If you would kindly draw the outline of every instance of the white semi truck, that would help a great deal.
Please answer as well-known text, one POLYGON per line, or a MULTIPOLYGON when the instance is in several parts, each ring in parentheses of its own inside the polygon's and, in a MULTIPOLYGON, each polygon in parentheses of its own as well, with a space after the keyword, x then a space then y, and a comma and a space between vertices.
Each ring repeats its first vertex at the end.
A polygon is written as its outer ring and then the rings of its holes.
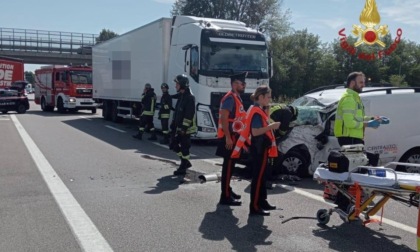
MULTIPOLYGON (((150 83, 157 94, 157 107, 159 107, 161 92, 160 86, 163 82, 168 84, 170 94, 175 94, 174 77, 179 74, 186 74, 189 79, 191 89, 196 98, 196 121, 198 130, 194 137, 200 139, 215 139, 217 134, 218 110, 222 96, 231 89, 229 75, 247 71, 246 92, 242 97, 246 108, 250 103, 249 95, 260 85, 267 84, 271 73, 271 60, 268 53, 265 36, 261 32, 247 27, 243 22, 186 16, 176 16, 172 18, 162 18, 141 27, 107 41, 98 44, 93 47, 93 97, 103 103, 103 118, 117 122, 125 118, 133 118, 136 113, 134 108, 138 107, 145 83, 150 83)), ((159 129, 160 123, 155 112, 155 125, 159 129)))

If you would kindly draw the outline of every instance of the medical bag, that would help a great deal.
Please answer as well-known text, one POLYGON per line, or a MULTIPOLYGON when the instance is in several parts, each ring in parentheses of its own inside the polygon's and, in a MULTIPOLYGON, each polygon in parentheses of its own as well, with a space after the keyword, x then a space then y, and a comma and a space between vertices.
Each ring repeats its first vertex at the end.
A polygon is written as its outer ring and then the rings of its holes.
POLYGON ((369 161, 366 154, 364 150, 364 144, 357 144, 355 145, 345 145, 341 147, 341 150, 332 150, 328 157, 328 167, 330 171, 339 173, 352 171, 354 169, 360 166, 364 166, 368 165, 369 161))
POLYGON ((329 171, 339 173, 348 172, 349 168, 349 160, 342 152, 334 150, 333 150, 329 153, 328 160, 328 167, 329 171))

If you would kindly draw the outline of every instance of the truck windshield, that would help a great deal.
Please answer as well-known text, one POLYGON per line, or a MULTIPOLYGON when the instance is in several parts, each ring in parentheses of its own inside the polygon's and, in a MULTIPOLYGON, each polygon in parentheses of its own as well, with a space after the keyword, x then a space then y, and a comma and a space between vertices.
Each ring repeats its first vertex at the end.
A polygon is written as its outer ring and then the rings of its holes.
POLYGON ((71 82, 74 84, 92 84, 92 72, 86 71, 70 71, 71 82))
POLYGON ((256 72, 264 74, 268 74, 268 58, 266 46, 258 45, 254 45, 223 43, 211 43, 208 45, 202 45, 201 64, 201 70, 208 71, 220 71, 239 72, 241 71, 256 72))

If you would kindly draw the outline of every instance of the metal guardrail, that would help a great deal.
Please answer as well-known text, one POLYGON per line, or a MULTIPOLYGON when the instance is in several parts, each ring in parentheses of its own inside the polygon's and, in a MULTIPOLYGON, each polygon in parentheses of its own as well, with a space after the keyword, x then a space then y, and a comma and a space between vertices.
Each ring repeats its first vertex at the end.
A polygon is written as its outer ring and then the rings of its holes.
POLYGON ((26 29, 4 28, 0 28, 0 51, 13 51, 36 52, 53 53, 78 54, 84 54, 81 48, 94 46, 97 35, 95 34, 78 33, 51 31, 26 29))

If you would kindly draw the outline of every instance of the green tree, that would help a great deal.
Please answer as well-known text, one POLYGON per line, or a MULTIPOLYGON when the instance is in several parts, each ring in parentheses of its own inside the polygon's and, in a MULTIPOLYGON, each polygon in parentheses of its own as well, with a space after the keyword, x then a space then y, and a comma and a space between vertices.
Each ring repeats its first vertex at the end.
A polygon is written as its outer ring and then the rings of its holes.
POLYGON ((290 12, 287 10, 283 12, 281 6, 284 0, 210 0, 206 1, 200 0, 177 0, 173 5, 171 13, 173 15, 188 15, 202 17, 224 19, 242 21, 250 27, 256 28, 274 36, 287 32, 290 28, 289 17, 290 12))
POLYGON ((26 71, 24 72, 25 80, 32 84, 36 83, 35 82, 35 76, 33 72, 29 71, 26 71))
POLYGON ((403 87, 407 87, 408 85, 408 83, 403 79, 405 79, 405 75, 391 75, 389 79, 389 82, 393 84, 394 86, 403 87))
POLYGON ((98 43, 108 40, 117 36, 118 36, 118 34, 108 29, 102 29, 102 30, 99 35, 96 39, 96 43, 98 43))

